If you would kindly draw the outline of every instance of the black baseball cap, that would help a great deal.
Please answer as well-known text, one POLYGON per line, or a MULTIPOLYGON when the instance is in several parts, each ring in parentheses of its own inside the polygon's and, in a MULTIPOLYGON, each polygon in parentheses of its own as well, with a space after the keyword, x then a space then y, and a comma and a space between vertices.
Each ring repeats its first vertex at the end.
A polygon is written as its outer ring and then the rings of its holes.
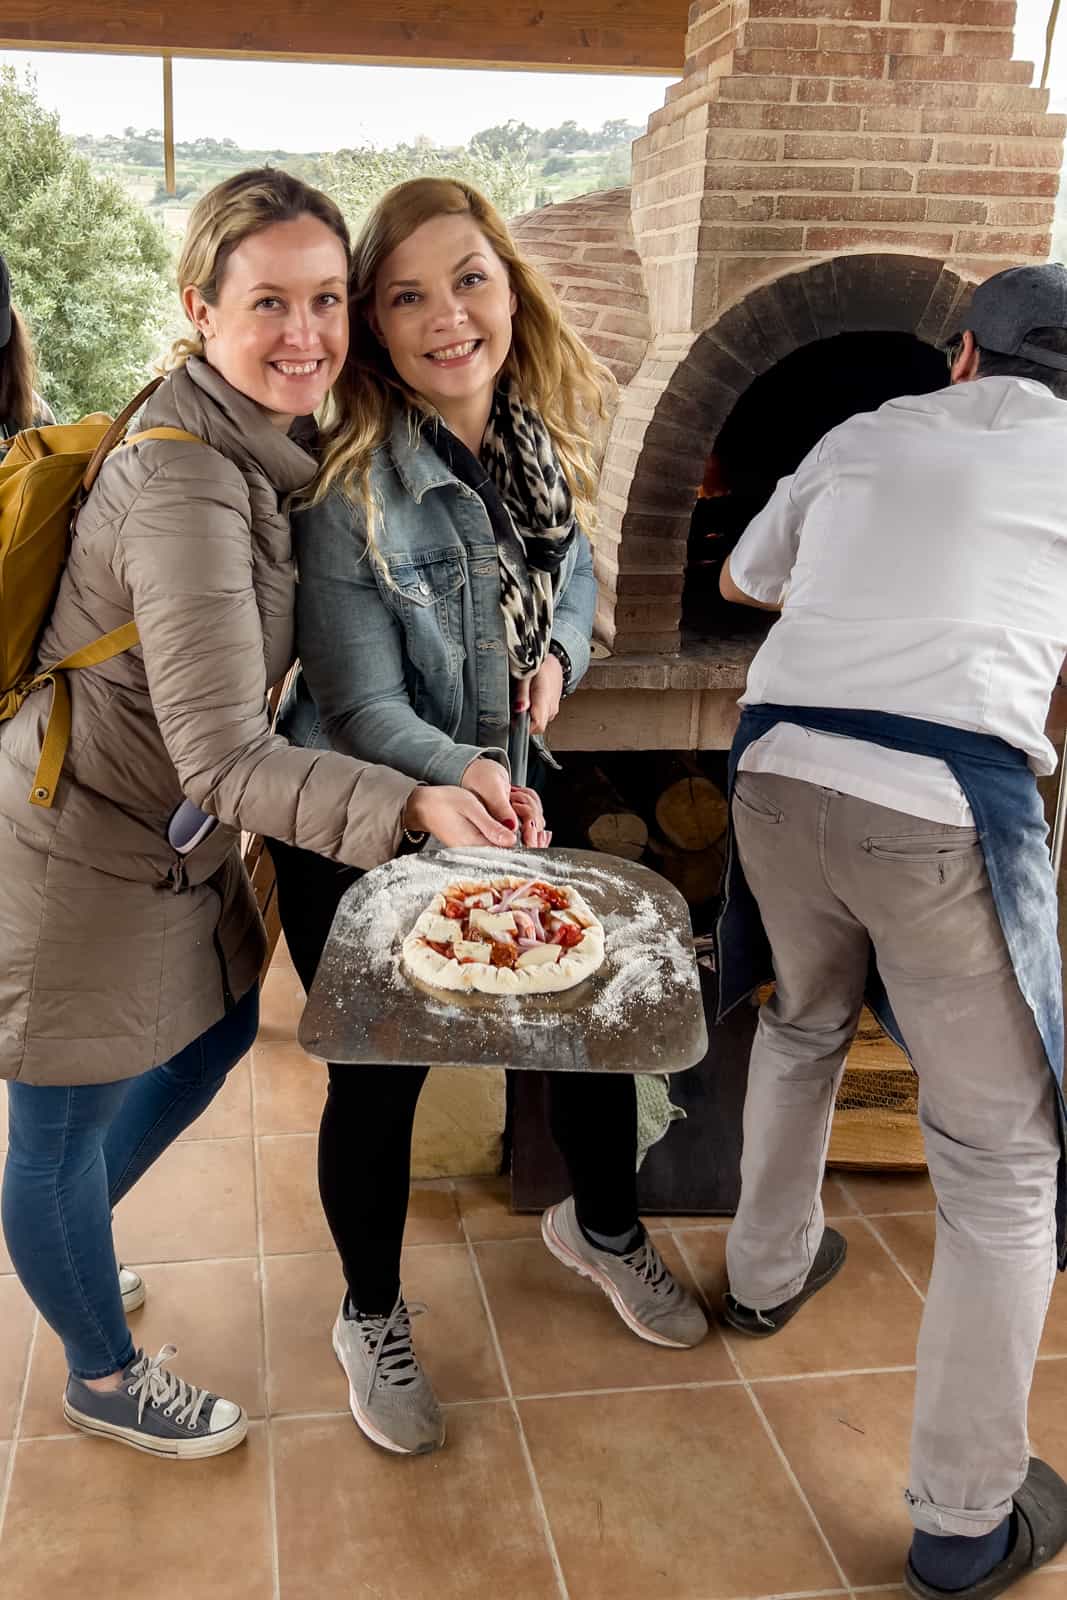
POLYGON ((978 345, 989 352, 1022 357, 1037 364, 1067 371, 1067 356, 1044 349, 1029 342, 1029 335, 1036 329, 1062 328, 1067 332, 1067 268, 1058 262, 1007 269, 987 279, 975 289, 971 303, 961 320, 960 331, 971 330, 978 345))
POLYGON ((0 254, 0 348, 6 346, 10 339, 12 326, 10 276, 4 257, 0 254))

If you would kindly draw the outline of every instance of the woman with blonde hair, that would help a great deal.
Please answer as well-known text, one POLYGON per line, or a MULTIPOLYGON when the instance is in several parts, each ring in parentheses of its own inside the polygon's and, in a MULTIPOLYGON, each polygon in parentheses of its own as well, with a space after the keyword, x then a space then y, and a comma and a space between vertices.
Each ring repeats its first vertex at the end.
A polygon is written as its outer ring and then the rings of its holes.
POLYGON ((28 803, 46 720, 48 695, 32 693, 0 735, 0 1075, 9 1079, 9 1141, 2 1200, 4 1232, 15 1269, 38 1310, 63 1341, 69 1370, 63 1410, 71 1425, 157 1455, 199 1459, 240 1443, 248 1423, 241 1406, 178 1378, 167 1366, 173 1345, 153 1357, 134 1347, 124 1314, 145 1298, 140 1277, 115 1263, 110 1210, 211 1099, 255 1037, 264 932, 240 855, 240 830, 268 831, 352 866, 371 867, 394 854, 406 829, 430 829, 450 843, 509 840, 473 795, 457 788, 417 786, 412 778, 335 753, 297 750, 270 732, 266 693, 292 663, 294 579, 286 501, 314 478, 312 415, 339 374, 347 352, 349 237, 339 210, 327 197, 280 170, 245 172, 216 187, 194 206, 177 276, 191 332, 175 349, 170 374, 145 405, 138 428, 165 431, 114 452, 78 515, 68 563, 38 653, 45 666, 132 620, 139 644, 104 664, 69 674, 73 736, 52 805, 28 803))
MULTIPOLYGON (((500 216, 477 191, 458 181, 420 178, 391 190, 371 213, 354 248, 351 290, 352 344, 337 386, 314 505, 293 519, 299 570, 297 630, 303 677, 284 724, 291 738, 388 764, 420 781, 460 784, 534 848, 550 842, 536 793, 512 786, 509 756, 528 714, 534 735, 542 734, 586 669, 596 590, 588 538, 598 473, 588 435, 604 417, 605 371, 563 321, 551 287, 518 252, 500 216)), ((332 1067, 319 1145, 320 1190, 348 1284, 332 1336, 357 1424, 376 1443, 401 1454, 432 1450, 444 1441, 443 1415, 415 1355, 398 1271, 408 1197, 412 1124, 426 1068, 332 1067)), ((636 1112, 632 1079, 561 1073, 548 1078, 552 1128, 569 1167, 574 1193, 542 1220, 546 1245, 563 1263, 598 1283, 635 1334, 660 1344, 684 1348, 705 1336, 706 1320, 692 1295, 674 1280, 637 1219, 636 1112)), ((280 910, 290 949, 305 986, 310 984, 340 895, 353 875, 285 845, 275 847, 280 910)))

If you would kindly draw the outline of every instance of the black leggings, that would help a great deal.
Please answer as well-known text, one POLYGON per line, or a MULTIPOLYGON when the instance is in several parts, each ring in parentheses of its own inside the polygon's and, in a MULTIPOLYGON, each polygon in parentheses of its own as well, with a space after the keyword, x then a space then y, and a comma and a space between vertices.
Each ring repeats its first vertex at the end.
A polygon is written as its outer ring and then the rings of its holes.
MULTIPOLYGON (((363 1313, 389 1312, 399 1292, 399 1263, 408 1203, 412 1131, 417 1103, 428 1069, 422 1067, 330 1064, 327 1096, 320 1127, 318 1170, 321 1199, 354 1304, 363 1313)), ((636 1226, 636 1099, 632 1077, 553 1072, 548 1075, 550 1129, 568 1167, 579 1218, 586 1227, 606 1235, 622 1235, 636 1226)), ((305 990, 309 990, 341 895, 361 874, 313 853, 268 840, 276 871, 279 914, 292 959, 305 990)))

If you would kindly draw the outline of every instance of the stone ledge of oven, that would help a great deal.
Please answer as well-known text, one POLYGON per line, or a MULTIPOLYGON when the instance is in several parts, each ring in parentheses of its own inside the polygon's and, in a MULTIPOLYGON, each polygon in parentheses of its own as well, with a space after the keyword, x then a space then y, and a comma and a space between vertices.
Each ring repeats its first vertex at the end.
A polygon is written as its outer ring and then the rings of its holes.
POLYGON ((698 691, 708 689, 741 691, 745 684, 749 665, 766 632, 747 632, 742 634, 713 637, 684 636, 679 651, 674 653, 625 653, 592 660, 579 691, 631 689, 698 691))

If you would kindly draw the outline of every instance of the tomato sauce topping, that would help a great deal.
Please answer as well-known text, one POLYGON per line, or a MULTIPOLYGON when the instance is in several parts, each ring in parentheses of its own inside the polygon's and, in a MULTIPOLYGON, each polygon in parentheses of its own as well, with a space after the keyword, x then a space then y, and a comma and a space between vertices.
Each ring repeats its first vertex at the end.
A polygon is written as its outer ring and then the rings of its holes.
POLYGON ((539 882, 532 885, 530 893, 542 899, 549 908, 556 909, 566 909, 569 904, 569 898, 566 893, 545 883, 539 882))

